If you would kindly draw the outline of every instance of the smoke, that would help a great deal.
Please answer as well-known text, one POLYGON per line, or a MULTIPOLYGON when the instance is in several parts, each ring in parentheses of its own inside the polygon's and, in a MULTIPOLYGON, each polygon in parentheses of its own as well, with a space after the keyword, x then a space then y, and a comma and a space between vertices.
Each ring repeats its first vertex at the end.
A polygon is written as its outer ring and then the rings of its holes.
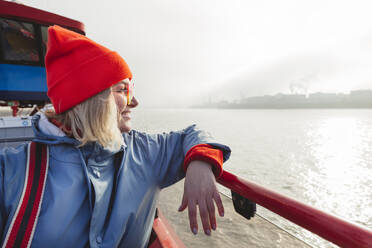
POLYGON ((291 94, 301 94, 308 95, 309 91, 309 88, 312 82, 315 82, 320 79, 319 78, 317 75, 313 74, 314 75, 308 75, 297 78, 290 81, 289 86, 289 87, 291 94))

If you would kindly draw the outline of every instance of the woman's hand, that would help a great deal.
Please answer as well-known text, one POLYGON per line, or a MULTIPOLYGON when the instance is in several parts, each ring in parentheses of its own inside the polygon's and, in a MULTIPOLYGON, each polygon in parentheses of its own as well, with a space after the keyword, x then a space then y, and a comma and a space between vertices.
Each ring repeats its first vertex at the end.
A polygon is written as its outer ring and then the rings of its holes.
POLYGON ((192 161, 188 167, 184 184, 184 192, 182 202, 179 211, 183 211, 188 206, 188 210, 190 226, 191 231, 196 235, 198 231, 197 216, 197 205, 199 205, 199 209, 201 220, 205 234, 210 236, 211 232, 211 227, 214 231, 216 228, 215 208, 213 200, 215 201, 220 216, 223 217, 224 213, 223 204, 216 186, 216 180, 211 168, 211 165, 202 161, 192 161))

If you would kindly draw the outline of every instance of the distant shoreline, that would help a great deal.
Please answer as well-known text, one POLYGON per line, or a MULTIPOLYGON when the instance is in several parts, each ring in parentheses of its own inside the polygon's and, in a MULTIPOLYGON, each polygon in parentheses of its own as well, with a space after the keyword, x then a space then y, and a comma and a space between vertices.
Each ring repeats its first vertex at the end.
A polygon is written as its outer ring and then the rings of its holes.
POLYGON ((276 110, 283 109, 333 109, 372 109, 372 106, 206 106, 194 105, 196 106, 192 106, 189 108, 196 109, 262 109, 278 109, 276 110))
POLYGON ((243 98, 239 100, 230 101, 222 100, 223 101, 208 102, 192 106, 192 108, 213 108, 236 109, 372 109, 372 90, 355 90, 357 91, 352 91, 348 94, 322 93, 320 92, 307 95, 303 94, 285 94, 279 93, 275 95, 271 95, 259 96, 243 98))

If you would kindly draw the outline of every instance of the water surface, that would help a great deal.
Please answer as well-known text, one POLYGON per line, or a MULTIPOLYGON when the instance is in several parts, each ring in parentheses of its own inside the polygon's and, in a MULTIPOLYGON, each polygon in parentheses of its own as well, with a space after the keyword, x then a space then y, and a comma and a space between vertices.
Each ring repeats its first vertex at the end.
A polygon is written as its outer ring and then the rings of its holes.
MULTIPOLYGON (((212 133, 217 139, 231 147, 232 155, 230 159, 225 165, 225 169, 251 181, 320 209, 327 211, 345 219, 372 228, 372 110, 335 109, 279 110, 223 110, 213 109, 209 110, 189 109, 154 109, 148 110, 141 109, 133 111, 133 128, 151 133, 182 129, 190 124, 195 123, 212 133)), ((288 224, 275 215, 263 209, 258 209, 264 216, 303 238, 309 242, 318 246, 328 247, 329 245, 293 225, 288 224)))

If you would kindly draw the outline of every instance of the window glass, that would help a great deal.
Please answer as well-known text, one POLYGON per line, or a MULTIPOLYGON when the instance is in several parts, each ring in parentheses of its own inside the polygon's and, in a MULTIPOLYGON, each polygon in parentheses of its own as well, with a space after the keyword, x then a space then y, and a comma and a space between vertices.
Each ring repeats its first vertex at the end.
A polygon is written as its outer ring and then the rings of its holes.
POLYGON ((41 26, 42 43, 42 47, 43 55, 44 56, 46 55, 47 47, 48 30, 48 27, 46 26, 41 26))
POLYGON ((38 46, 35 33, 34 27, 32 24, 28 23, 0 18, 0 33, 2 53, 2 59, 7 61, 24 62, 39 62, 40 60, 38 50, 38 46))

